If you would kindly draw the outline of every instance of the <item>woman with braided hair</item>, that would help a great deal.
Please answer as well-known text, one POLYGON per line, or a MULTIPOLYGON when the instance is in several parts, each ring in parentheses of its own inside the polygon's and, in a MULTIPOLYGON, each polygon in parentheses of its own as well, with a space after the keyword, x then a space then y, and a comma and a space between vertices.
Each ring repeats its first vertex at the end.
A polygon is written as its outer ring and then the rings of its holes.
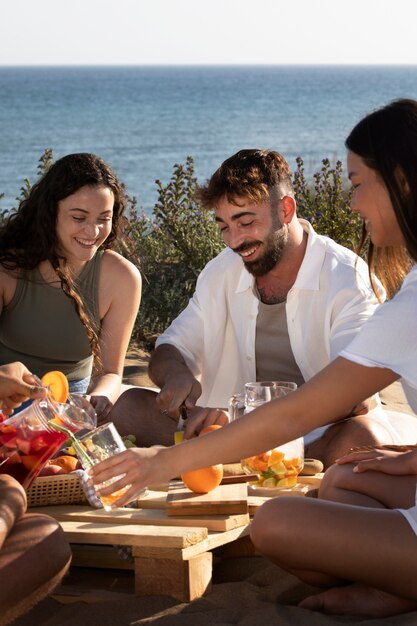
POLYGON ((141 292, 141 277, 135 266, 111 249, 118 235, 118 229, 126 202, 122 186, 109 166, 100 158, 91 153, 69 154, 58 160, 31 189, 27 198, 23 199, 17 210, 9 215, 0 229, 0 364, 19 360, 39 377, 49 370, 61 370, 68 376, 71 392, 88 393, 100 421, 105 419, 119 393, 125 355, 140 302, 141 292))

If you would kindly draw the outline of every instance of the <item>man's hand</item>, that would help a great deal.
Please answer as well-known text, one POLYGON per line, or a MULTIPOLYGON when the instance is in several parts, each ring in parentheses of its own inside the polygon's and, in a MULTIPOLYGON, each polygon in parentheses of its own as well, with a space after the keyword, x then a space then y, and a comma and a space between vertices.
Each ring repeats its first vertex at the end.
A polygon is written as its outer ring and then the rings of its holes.
POLYGON ((149 365, 149 374, 151 379, 161 390, 156 399, 157 405, 161 412, 175 419, 179 419, 179 410, 181 405, 184 405, 188 412, 193 409, 202 391, 201 386, 188 367, 180 351, 170 344, 161 344, 155 350, 151 357, 149 365))
POLYGON ((19 406, 27 399, 38 399, 46 397, 47 391, 39 384, 37 380, 22 363, 16 362, 11 364, 0 366, 0 409, 4 414, 9 415, 12 413, 13 409, 19 406))
POLYGON ((195 407, 190 413, 185 425, 184 434, 184 438, 188 439, 195 435, 199 434, 201 430, 213 424, 225 425, 229 421, 226 412, 218 408, 211 408, 195 407))
POLYGON ((201 394, 201 384, 194 378, 190 372, 183 372, 178 375, 169 378, 157 396, 156 401, 157 405, 161 412, 177 419, 179 418, 179 408, 183 403, 188 411, 191 411, 195 406, 197 400, 201 394))

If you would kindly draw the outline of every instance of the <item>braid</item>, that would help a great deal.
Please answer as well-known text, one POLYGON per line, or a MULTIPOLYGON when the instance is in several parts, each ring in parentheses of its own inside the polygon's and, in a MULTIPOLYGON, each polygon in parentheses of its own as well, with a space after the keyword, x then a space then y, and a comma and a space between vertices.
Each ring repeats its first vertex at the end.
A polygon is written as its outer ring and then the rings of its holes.
POLYGON ((101 352, 100 348, 99 337, 92 325, 90 318, 85 309, 83 301, 76 289, 73 281, 66 265, 65 258, 59 266, 58 258, 54 258, 51 262, 53 268, 61 281, 61 288, 66 295, 74 301, 75 308, 78 316, 85 329, 90 345, 94 361, 94 372, 97 376, 102 370, 103 366, 101 358, 101 352))

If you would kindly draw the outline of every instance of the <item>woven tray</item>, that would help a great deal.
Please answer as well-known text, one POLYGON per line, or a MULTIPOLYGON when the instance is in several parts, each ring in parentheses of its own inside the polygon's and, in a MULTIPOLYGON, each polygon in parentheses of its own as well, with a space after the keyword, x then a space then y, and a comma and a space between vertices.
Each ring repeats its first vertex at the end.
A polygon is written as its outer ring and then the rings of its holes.
POLYGON ((80 504, 88 502, 82 488, 80 480, 76 474, 66 474, 64 475, 48 476, 36 478, 31 486, 27 491, 27 496, 28 508, 40 506, 46 506, 64 504, 80 504))

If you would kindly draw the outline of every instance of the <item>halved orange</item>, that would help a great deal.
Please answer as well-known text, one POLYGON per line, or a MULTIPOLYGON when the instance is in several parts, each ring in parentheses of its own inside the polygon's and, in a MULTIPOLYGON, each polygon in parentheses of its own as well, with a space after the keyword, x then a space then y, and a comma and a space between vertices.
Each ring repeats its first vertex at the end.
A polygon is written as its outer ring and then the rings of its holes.
POLYGON ((199 436, 201 436, 213 431, 221 428, 222 426, 218 424, 213 424, 211 425, 206 427, 200 431, 199 436))
MULTIPOLYGON (((219 486, 223 478, 223 464, 217 464, 211 466, 183 473, 181 478, 185 485, 191 490, 197 493, 207 493, 219 486)), ((221 425, 210 425, 202 430, 198 436, 203 436, 221 427, 221 425)))
POLYGON ((56 457, 50 461, 52 465, 53 464, 59 466, 63 469, 68 473, 69 473, 77 469, 78 461, 76 457, 68 455, 62 455, 57 457, 56 457))
POLYGON ((57 402, 63 403, 67 401, 69 393, 69 386, 68 381, 66 377, 62 372, 58 371, 50 371, 45 374, 41 379, 41 381, 45 387, 47 387, 54 400, 57 402))

